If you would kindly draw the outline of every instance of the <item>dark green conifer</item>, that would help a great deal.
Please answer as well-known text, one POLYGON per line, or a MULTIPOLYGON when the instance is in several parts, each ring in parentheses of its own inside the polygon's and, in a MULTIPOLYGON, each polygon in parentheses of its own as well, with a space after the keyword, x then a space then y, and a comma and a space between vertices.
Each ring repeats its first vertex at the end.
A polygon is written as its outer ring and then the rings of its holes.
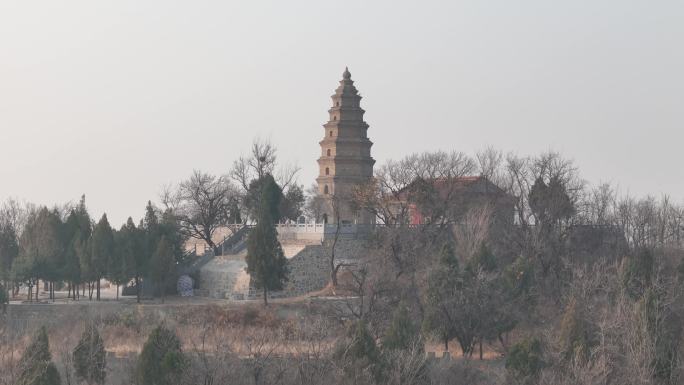
POLYGON ((96 298, 100 301, 100 279, 106 276, 108 267, 111 261, 114 257, 115 246, 113 233, 105 213, 93 230, 92 236, 90 244, 91 248, 91 255, 93 270, 93 278, 96 282, 96 298))
POLYGON ((73 363, 76 376, 83 381, 90 385, 99 385, 104 384, 106 376, 106 354, 103 342, 96 327, 90 323, 85 329, 78 343, 73 352, 73 363))
POLYGON ((49 348, 49 340, 46 328, 42 326, 37 332, 21 358, 20 365, 20 371, 17 385, 60 385, 61 383, 59 372, 52 361, 51 354, 49 348))
POLYGON ((247 270, 250 275, 254 287, 263 291, 264 306, 268 303, 268 292, 274 290, 281 290, 287 278, 287 262, 277 237, 277 232, 275 226, 274 212, 277 212, 280 196, 280 188, 271 175, 266 175, 262 184, 259 214, 257 225, 250 233, 248 241, 247 270))
POLYGON ((174 277, 175 267, 174 251, 171 243, 164 234, 159 241, 151 262, 152 267, 151 272, 151 276, 160 294, 162 303, 164 303, 166 291, 173 277, 174 277))
POLYGON ((406 350, 412 347, 415 343, 419 342, 419 331, 418 329, 411 319, 408 308, 404 303, 400 303, 393 317, 392 321, 383 338, 382 343, 383 349, 398 350, 406 350))
POLYGON ((136 379, 138 384, 151 385, 168 385, 180 383, 181 377, 186 364, 186 360, 182 351, 180 341, 174 333, 165 327, 160 325, 152 331, 144 345, 140 355, 136 369, 136 379))

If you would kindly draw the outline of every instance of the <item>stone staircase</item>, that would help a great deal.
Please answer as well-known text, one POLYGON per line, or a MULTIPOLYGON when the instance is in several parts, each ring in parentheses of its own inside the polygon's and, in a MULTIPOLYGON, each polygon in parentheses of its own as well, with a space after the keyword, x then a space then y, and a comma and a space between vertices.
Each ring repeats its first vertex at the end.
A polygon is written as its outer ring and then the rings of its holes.
POLYGON ((229 237, 225 239, 217 245, 217 255, 233 255, 237 254, 246 249, 248 236, 252 226, 244 225, 236 231, 229 237))

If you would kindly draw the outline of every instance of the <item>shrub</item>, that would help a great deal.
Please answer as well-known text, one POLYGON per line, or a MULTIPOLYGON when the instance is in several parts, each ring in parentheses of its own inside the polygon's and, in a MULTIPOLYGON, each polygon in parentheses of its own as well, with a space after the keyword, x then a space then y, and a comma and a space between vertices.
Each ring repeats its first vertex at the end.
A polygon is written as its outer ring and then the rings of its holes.
POLYGON ((412 321, 409 314, 408 308, 402 303, 400 303, 398 308, 394 315, 391 323, 389 327, 386 331, 382 343, 383 349, 398 350, 406 350, 413 346, 419 339, 419 331, 412 321))
POLYGON ((541 344, 539 340, 535 338, 529 338, 515 344, 511 347, 508 355, 506 359, 505 367, 513 380, 519 383, 531 383, 536 379, 545 365, 543 358, 543 353, 541 344))
POLYGON ((349 331, 348 336, 347 343, 339 344, 335 352, 335 357, 341 364, 347 377, 356 379, 365 378, 371 378, 380 383, 382 376, 382 369, 381 356, 375 340, 371 335, 367 328, 366 323, 362 320, 358 320, 349 331))
POLYGON ((144 345, 140 355, 136 370, 136 377, 138 384, 145 385, 166 385, 179 383, 185 367, 186 361, 181 349, 181 343, 175 333, 161 325, 152 331, 144 345))
POLYGON ((106 355, 103 342, 96 327, 90 323, 85 329, 78 343, 73 352, 73 361, 75 373, 78 378, 89 384, 104 384, 106 375, 105 369, 106 367, 106 355))
POLYGON ((19 378, 16 385, 60 385, 61 383, 59 372, 53 362, 49 348, 49 340, 46 328, 42 327, 38 331, 25 351, 21 359, 19 378))
POLYGON ((676 380, 679 357, 679 351, 682 332, 681 317, 668 306, 667 301, 662 300, 664 294, 652 289, 648 289, 644 294, 642 298, 637 304, 637 309, 643 324, 646 328, 654 345, 654 356, 651 364, 654 372, 654 377, 667 383, 676 380))
POLYGON ((560 334, 561 352, 562 356, 566 361, 577 360, 584 362, 588 360, 591 353, 591 349, 597 344, 591 324, 585 318, 585 314, 580 304, 573 298, 568 304, 562 318, 560 326, 560 334))
POLYGON ((635 300, 640 298, 651 284, 651 279, 653 271, 654 259, 652 251, 644 248, 636 253, 635 255, 628 257, 622 269, 622 281, 623 287, 627 294, 635 300))

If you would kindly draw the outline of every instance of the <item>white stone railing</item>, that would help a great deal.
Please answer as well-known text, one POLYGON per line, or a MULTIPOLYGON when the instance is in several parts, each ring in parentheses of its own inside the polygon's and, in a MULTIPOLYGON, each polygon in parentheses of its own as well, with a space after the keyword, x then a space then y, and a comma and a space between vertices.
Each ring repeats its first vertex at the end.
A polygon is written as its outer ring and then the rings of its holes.
POLYGON ((324 233, 326 225, 321 223, 289 223, 285 224, 277 224, 276 227, 278 232, 281 233, 295 232, 296 233, 324 233))

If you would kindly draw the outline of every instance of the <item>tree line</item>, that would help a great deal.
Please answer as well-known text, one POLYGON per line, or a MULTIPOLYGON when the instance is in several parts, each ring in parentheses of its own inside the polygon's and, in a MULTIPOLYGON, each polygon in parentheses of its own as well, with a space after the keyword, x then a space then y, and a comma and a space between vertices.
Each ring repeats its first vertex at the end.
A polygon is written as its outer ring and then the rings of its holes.
MULTIPOLYGON (((0 228, 0 276, 6 288, 17 294, 21 283, 27 286, 27 300, 38 300, 39 282, 45 283, 50 299, 55 299, 55 286, 64 284, 67 288, 68 297, 75 300, 84 297, 101 300, 100 282, 104 278, 117 286, 117 298, 120 285, 126 285, 134 281, 139 302, 143 277, 151 280, 160 288, 165 288, 175 272, 175 266, 183 255, 183 237, 178 228, 177 222, 170 211, 161 212, 148 202, 144 218, 137 226, 131 217, 117 230, 110 225, 106 213, 97 221, 92 220, 83 197, 77 205, 63 209, 31 206, 22 207, 14 201, 5 202, 0 228)), ((166 290, 158 290, 162 295, 166 290)))
POLYGON ((284 221, 298 221, 302 215, 305 199, 303 190, 296 182, 297 167, 277 167, 276 146, 267 141, 256 139, 249 154, 236 160, 228 174, 217 176, 195 170, 190 177, 174 185, 165 186, 160 195, 161 209, 148 202, 144 218, 136 225, 131 217, 119 230, 112 228, 105 213, 96 223, 90 216, 83 197, 77 205, 51 208, 23 205, 11 199, 6 202, 0 212, 0 280, 5 288, 16 294, 20 284, 26 284, 29 302, 38 297, 38 282, 46 283, 50 298, 54 299, 54 284, 66 284, 70 298, 77 299, 81 297, 100 299, 100 280, 105 279, 118 286, 134 281, 139 302, 143 278, 148 278, 147 283, 154 283, 157 292, 163 296, 175 273, 175 264, 185 262, 184 242, 191 238, 205 242, 215 253, 219 250, 216 230, 229 224, 257 224, 253 238, 264 236, 269 239, 250 242, 251 255, 267 256, 262 246, 258 253, 254 246, 266 241, 273 245, 268 254, 273 261, 257 263, 253 258, 248 259, 249 268, 259 289, 272 290, 280 289, 285 279, 284 260, 275 243, 275 224, 284 221))

